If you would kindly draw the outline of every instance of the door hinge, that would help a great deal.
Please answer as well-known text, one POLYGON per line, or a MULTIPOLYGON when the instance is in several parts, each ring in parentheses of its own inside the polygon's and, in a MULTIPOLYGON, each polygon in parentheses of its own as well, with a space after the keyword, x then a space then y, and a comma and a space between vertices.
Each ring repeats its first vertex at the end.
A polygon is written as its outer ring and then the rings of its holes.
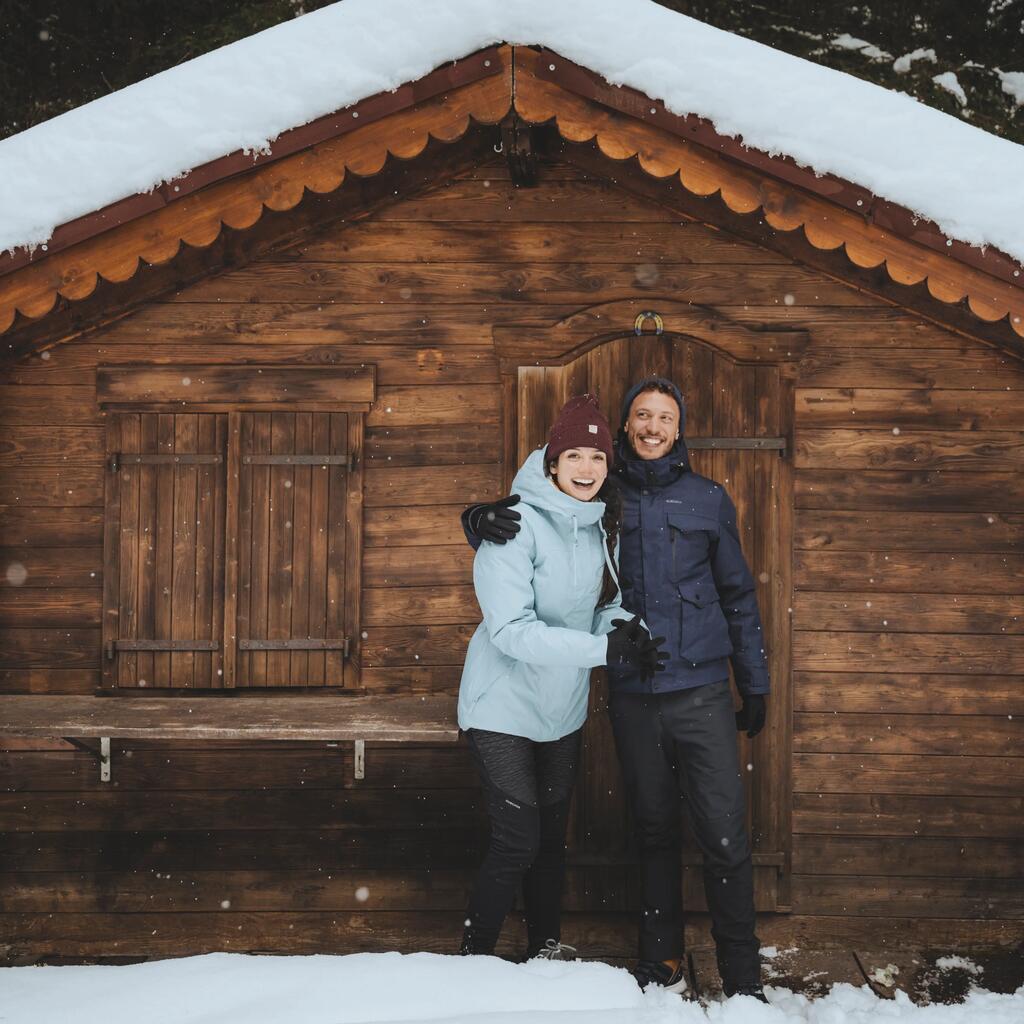
POLYGON ((107 640, 105 644, 105 654, 107 661, 114 661, 116 653, 116 641, 112 640, 107 640))
POLYGON ((120 467, 120 453, 114 452, 109 455, 108 460, 108 467, 110 471, 115 473, 119 471, 120 467))

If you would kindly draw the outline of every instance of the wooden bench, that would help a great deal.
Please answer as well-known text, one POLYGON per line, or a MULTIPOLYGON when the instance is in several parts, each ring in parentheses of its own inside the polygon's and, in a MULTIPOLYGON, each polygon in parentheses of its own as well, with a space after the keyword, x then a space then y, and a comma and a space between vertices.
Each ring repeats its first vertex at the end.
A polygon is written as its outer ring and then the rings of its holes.
POLYGON ((0 736, 29 737, 60 737, 71 741, 98 738, 101 780, 110 781, 110 739, 237 739, 295 741, 352 741, 355 745, 355 778, 365 777, 365 741, 453 743, 458 739, 454 697, 446 696, 261 696, 187 694, 173 697, 18 695, 0 697, 0 736))

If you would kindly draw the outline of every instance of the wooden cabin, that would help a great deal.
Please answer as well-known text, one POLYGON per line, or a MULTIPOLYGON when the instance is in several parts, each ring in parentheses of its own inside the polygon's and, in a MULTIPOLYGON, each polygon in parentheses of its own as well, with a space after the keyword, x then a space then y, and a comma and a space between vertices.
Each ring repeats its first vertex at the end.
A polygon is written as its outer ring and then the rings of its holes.
MULTIPOLYGON (((1012 259, 956 242, 860 186, 759 153, 544 49, 498 46, 443 67, 410 86, 282 135, 266 155, 230 154, 153 193, 133 197, 61 227, 46 250, 4 258, 1 280, 0 578, 0 955, 7 960, 172 956, 216 950, 280 952, 455 951, 472 874, 487 837, 477 778, 453 718, 464 650, 479 618, 458 514, 467 503, 500 495, 564 398, 590 389, 614 419, 628 383, 656 371, 682 386, 694 468, 723 482, 734 499, 765 622, 774 688, 767 731, 741 747, 748 774, 762 941, 808 948, 1010 947, 1024 940, 1024 443, 1024 289, 1012 259)), ((595 673, 584 764, 574 804, 565 938, 592 956, 634 954, 635 865, 600 673, 595 673)), ((695 851, 685 857, 690 946, 708 942, 695 851)), ((523 945, 515 924, 505 929, 506 953, 523 945)))

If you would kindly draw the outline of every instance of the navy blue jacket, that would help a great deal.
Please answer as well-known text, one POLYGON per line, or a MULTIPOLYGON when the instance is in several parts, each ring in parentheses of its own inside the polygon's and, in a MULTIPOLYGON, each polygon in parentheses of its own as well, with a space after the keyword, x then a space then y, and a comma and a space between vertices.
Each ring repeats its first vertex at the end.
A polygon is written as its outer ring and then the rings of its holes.
POLYGON ((622 495, 623 515, 619 557, 623 607, 642 616, 654 636, 663 636, 672 660, 650 683, 622 669, 609 669, 609 683, 615 693, 643 693, 679 690, 727 679, 729 661, 740 693, 769 693, 769 676, 754 583, 741 549, 733 503, 721 484, 691 471, 682 433, 673 450, 661 459, 646 461, 636 456, 623 436, 617 443, 618 464, 616 470, 622 495))

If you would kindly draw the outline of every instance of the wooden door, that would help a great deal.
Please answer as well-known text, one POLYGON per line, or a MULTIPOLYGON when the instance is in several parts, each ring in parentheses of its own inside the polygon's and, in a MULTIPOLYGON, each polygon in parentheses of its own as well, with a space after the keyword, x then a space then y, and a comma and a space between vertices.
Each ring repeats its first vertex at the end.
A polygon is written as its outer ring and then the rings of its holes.
MULTIPOLYGON (((653 374, 669 377, 681 388, 687 406, 686 431, 693 469, 722 483, 735 502, 743 549, 755 580, 767 644, 772 685, 767 728, 753 742, 738 734, 740 763, 745 776, 754 856, 756 901, 759 910, 785 910, 789 908, 791 785, 790 609, 792 550, 792 489, 790 454, 749 445, 787 434, 792 402, 786 370, 774 365, 743 365, 705 344, 682 335, 624 337, 596 347, 563 366, 519 367, 515 399, 519 463, 536 447, 543 445, 555 412, 570 397, 587 391, 596 394, 615 434, 619 425, 622 399, 632 383, 653 374)), ((570 841, 571 862, 588 866, 587 897, 596 909, 618 909, 631 884, 631 831, 606 707, 608 686, 601 670, 592 675, 591 706, 570 841)), ((684 893, 688 909, 705 909, 699 855, 691 838, 684 856, 684 893)))

